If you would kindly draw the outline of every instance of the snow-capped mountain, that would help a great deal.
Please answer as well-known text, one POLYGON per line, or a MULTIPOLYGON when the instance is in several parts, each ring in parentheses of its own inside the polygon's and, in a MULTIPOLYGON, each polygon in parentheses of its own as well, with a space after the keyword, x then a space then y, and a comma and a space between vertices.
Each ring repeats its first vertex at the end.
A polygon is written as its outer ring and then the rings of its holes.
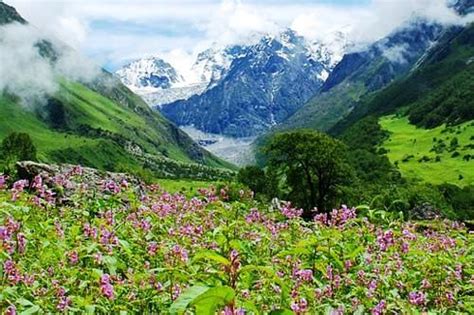
POLYGON ((347 31, 337 31, 332 33, 323 40, 317 40, 313 41, 310 45, 312 54, 315 59, 323 63, 332 71, 336 65, 343 57, 354 45, 354 43, 350 41, 347 34, 349 32, 347 31))
MULTIPOLYGON (((204 92, 199 95, 195 95, 186 100, 179 101, 162 106, 161 110, 166 116, 177 124, 183 126, 192 125, 201 131, 237 137, 246 137, 260 134, 272 126, 281 122, 303 105, 308 99, 312 97, 321 86, 331 70, 331 65, 334 61, 328 57, 321 59, 322 54, 302 37, 297 35, 294 31, 288 29, 277 35, 265 35, 254 45, 228 47, 223 50, 226 57, 221 63, 203 53, 197 63, 204 69, 210 83, 204 92), (211 61, 211 66, 202 66, 211 61)), ((220 55, 212 52, 211 56, 220 55)))
POLYGON ((116 76, 126 85, 135 92, 143 97, 150 106, 159 106, 163 104, 168 104, 180 100, 184 100, 194 95, 199 95, 223 77, 232 62, 235 58, 239 57, 243 48, 240 46, 222 47, 214 46, 198 54, 196 60, 193 64, 190 69, 182 73, 169 63, 158 57, 150 57, 137 60, 125 66, 116 72, 116 76))
POLYGON ((211 86, 223 78, 227 72, 231 65, 232 61, 243 56, 245 53, 246 47, 237 45, 226 47, 218 47, 216 43, 212 47, 198 54, 195 62, 192 67, 193 72, 199 74, 199 79, 211 86))
POLYGON ((168 89, 184 81, 184 78, 178 74, 175 68, 165 61, 159 58, 153 57, 149 57, 132 62, 116 72, 117 75, 124 84, 133 89, 144 89, 148 88, 153 89, 168 89))
MULTIPOLYGON (((157 57, 149 57, 134 61, 117 71, 116 74, 125 85, 144 98, 150 106, 160 106, 180 100, 186 100, 195 95, 200 95, 218 84, 227 74, 234 60, 245 57, 248 52, 254 49, 256 45, 235 45, 222 47, 214 43, 211 47, 197 54, 196 59, 190 68, 185 71, 181 72, 169 62, 157 57)), ((307 53, 308 58, 324 65, 325 69, 319 74, 319 79, 324 81, 337 63, 342 57, 349 46, 344 32, 335 32, 329 36, 329 41, 324 41, 305 42, 303 46, 307 53)), ((291 49, 291 44, 292 37, 297 35, 292 31, 288 30, 276 36, 257 34, 252 35, 254 43, 259 43, 261 39, 267 39, 277 38, 291 49)))

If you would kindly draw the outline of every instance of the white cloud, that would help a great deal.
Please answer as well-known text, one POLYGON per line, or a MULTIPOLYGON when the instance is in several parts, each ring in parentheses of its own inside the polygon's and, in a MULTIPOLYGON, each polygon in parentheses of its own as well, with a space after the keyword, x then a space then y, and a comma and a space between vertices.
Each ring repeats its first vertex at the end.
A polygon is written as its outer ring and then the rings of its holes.
POLYGON ((15 6, 29 20, 40 28, 46 30, 74 47, 82 50, 105 64, 117 64, 132 58, 153 54, 174 56, 174 58, 184 58, 181 62, 185 63, 188 55, 192 54, 213 42, 222 44, 237 43, 251 39, 251 33, 274 32, 284 27, 292 27, 300 33, 313 39, 325 39, 335 31, 342 29, 347 32, 352 40, 358 43, 374 41, 386 35, 412 16, 418 14, 443 23, 465 23, 467 19, 461 19, 445 6, 445 0, 372 0, 370 4, 349 6, 328 4, 328 2, 288 0, 281 1, 273 0, 258 1, 244 0, 67 0, 5 0, 15 6), (186 26, 182 32, 139 32, 113 26, 120 25, 138 25, 142 28, 149 25, 151 30, 158 25, 165 26, 176 24, 178 28, 186 26), (114 22, 107 27, 94 25, 98 21, 114 22), (187 52, 179 56, 169 53, 177 50, 187 52))
POLYGON ((393 47, 389 47, 383 50, 383 56, 384 56, 392 62, 397 62, 395 63, 403 64, 407 63, 407 61, 404 55, 409 47, 407 43, 402 45, 394 46, 393 47))
POLYGON ((430 20, 445 24, 453 24, 460 23, 464 24, 472 19, 472 17, 462 18, 455 14, 453 10, 449 9, 446 5, 445 0, 398 0, 394 1, 380 0, 373 0, 369 6, 346 10, 339 8, 325 6, 315 7, 307 13, 297 16, 292 23, 292 27, 303 35, 313 38, 325 40, 326 35, 343 28, 348 33, 351 40, 357 43, 373 42, 387 35, 412 17, 416 16, 423 17, 430 20))
POLYGON ((49 43, 53 43, 56 59, 54 62, 40 54, 39 45, 44 45, 44 35, 39 30, 32 26, 13 23, 0 27, 0 75, 0 91, 6 91, 16 95, 21 98, 24 104, 29 105, 33 105, 42 101, 45 96, 54 94, 58 89, 57 78, 64 78, 73 80, 88 81, 93 79, 99 72, 99 68, 90 61, 85 58, 80 56, 74 51, 53 39, 48 39, 49 43))
POLYGON ((200 27, 206 31, 207 39, 209 40, 224 44, 228 44, 237 43, 249 40, 249 36, 256 33, 274 32, 281 28, 276 21, 273 21, 270 16, 265 13, 265 10, 262 10, 257 7, 244 4, 238 0, 224 0, 218 8, 209 16, 209 20, 205 21, 200 27))

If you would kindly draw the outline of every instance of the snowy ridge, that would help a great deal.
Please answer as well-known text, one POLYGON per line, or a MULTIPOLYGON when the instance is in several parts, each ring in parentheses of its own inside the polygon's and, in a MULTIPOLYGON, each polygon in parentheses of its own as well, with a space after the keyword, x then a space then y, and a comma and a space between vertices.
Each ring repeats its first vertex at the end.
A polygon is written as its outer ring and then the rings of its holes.
POLYGON ((303 50, 313 62, 322 64, 325 68, 315 75, 320 80, 325 81, 330 72, 340 60, 349 46, 344 32, 336 32, 329 36, 330 40, 311 42, 300 36, 290 29, 286 30, 276 35, 264 34, 255 34, 253 44, 227 46, 223 47, 214 44, 209 48, 197 54, 195 62, 185 71, 180 72, 170 63, 158 57, 150 57, 137 60, 125 66, 116 72, 121 81, 136 93, 143 97, 150 106, 159 106, 172 103, 179 100, 186 100, 195 95, 200 95, 208 89, 212 88, 225 78, 232 64, 235 60, 244 58, 248 55, 258 52, 268 52, 261 58, 267 58, 272 54, 290 62, 294 59, 294 56, 303 50))

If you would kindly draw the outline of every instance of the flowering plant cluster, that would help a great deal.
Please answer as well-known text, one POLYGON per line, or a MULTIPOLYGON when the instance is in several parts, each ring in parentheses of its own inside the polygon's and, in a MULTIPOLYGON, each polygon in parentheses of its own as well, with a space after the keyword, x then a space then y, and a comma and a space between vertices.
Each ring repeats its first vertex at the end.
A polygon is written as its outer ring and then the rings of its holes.
POLYGON ((115 182, 108 180, 95 187, 84 182, 79 170, 60 176, 50 188, 39 176, 29 182, 24 180, 7 185, 5 177, 0 176, 0 308, 5 314, 73 312, 118 313, 122 311, 145 313, 195 314, 366 314, 441 312, 474 313, 474 250, 473 237, 462 224, 438 219, 430 222, 376 221, 359 215, 357 210, 344 206, 327 214, 317 214, 312 222, 301 219, 302 211, 286 203, 270 206, 252 201, 252 193, 241 192, 239 201, 229 202, 226 191, 217 191, 213 188, 199 190, 199 194, 192 198, 166 192, 157 185, 133 187, 125 181, 115 182))

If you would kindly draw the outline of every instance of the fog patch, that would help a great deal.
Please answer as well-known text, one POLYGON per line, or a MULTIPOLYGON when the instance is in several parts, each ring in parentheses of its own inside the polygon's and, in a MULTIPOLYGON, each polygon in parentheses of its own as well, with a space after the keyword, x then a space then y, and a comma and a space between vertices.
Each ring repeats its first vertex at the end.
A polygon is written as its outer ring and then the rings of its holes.
POLYGON ((409 44, 401 44, 403 45, 398 45, 391 47, 390 47, 383 49, 383 56, 393 63, 405 64, 408 62, 405 56, 409 48, 409 44))
POLYGON ((91 82, 100 72, 100 68, 86 58, 82 57, 70 48, 56 39, 43 36, 40 31, 32 26, 15 23, 0 27, 0 93, 8 93, 18 96, 24 105, 29 107, 44 103, 48 96, 54 95, 59 89, 59 79, 87 82, 91 82))

